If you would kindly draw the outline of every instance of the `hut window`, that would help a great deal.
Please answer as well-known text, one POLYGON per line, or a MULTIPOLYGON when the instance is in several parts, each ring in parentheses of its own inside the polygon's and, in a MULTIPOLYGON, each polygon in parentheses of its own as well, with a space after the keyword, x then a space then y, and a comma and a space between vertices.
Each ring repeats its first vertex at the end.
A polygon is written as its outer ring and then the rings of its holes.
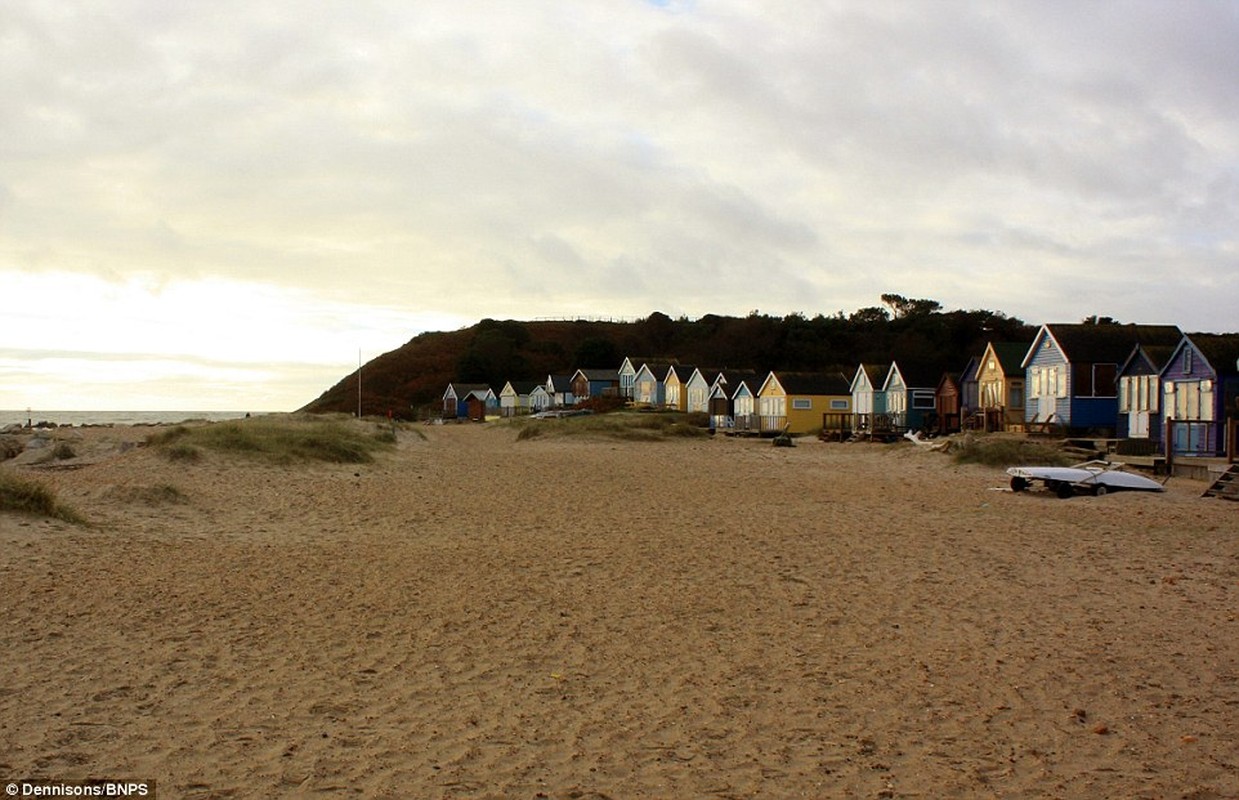
POLYGON ((794 398, 792 401, 792 408, 796 410, 812 410, 812 400, 807 398, 794 398))
POLYGON ((847 400, 838 399, 830 400, 830 406, 831 410, 840 411, 840 410, 844 411, 848 410, 849 405, 847 400))
POLYGON ((1115 397, 1117 364, 1096 364, 1093 371, 1093 397, 1115 397))

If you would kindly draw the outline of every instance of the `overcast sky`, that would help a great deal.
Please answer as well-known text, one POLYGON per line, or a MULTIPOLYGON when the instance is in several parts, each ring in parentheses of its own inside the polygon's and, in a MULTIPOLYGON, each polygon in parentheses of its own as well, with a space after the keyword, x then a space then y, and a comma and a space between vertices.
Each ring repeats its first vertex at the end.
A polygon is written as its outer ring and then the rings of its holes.
POLYGON ((287 410, 304 404, 367 359, 426 330, 453 329, 484 318, 698 316, 708 313, 851 313, 889 292, 938 300, 947 309, 995 309, 1032 323, 1074 321, 1091 314, 1219 332, 1239 329, 1239 2, 799 1, 538 2, 4 0, 0 16, 0 408, 150 408, 287 410))

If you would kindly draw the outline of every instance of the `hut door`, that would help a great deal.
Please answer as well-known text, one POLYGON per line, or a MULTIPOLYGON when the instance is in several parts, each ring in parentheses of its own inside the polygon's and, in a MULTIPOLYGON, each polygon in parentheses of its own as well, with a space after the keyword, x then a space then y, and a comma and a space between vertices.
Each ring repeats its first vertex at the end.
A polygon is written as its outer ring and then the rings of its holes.
POLYGON ((1055 395, 1051 394, 1044 394, 1038 397, 1038 419, 1042 422, 1048 421, 1052 415, 1056 413, 1057 408, 1055 395))
POLYGON ((1150 415, 1148 411, 1134 411, 1129 414, 1129 438, 1149 438, 1150 415))
POLYGON ((1202 453, 1206 448, 1206 435, 1208 426, 1201 424, 1181 423, 1173 425, 1173 448, 1175 453, 1192 454, 1202 453))

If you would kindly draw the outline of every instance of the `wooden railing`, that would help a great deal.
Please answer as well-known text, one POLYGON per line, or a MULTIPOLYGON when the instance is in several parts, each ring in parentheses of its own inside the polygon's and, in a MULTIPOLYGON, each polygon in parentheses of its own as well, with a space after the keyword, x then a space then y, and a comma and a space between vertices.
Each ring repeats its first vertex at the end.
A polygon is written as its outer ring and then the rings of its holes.
POLYGON ((891 436, 903 432, 903 416, 899 414, 882 414, 862 413, 853 415, 853 431, 858 434, 875 437, 884 437, 891 436))
POLYGON ((822 418, 822 428, 818 438, 830 441, 845 441, 853 435, 853 424, 855 415, 849 412, 824 412, 822 418))
POLYGON ((759 428, 762 433, 777 433, 783 430, 787 423, 786 417, 781 415, 773 416, 761 415, 759 418, 759 428))

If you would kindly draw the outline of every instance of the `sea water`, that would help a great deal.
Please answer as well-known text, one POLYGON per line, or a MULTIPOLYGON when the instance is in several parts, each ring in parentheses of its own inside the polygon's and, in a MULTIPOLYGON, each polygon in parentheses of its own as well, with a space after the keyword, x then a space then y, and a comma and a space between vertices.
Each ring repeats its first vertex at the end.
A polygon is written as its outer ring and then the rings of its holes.
POLYGON ((173 424, 189 420, 220 421, 245 417, 245 411, 82 411, 25 409, 19 410, 0 410, 0 429, 12 424, 24 425, 31 423, 37 425, 41 422, 54 423, 59 426, 106 425, 140 425, 173 424))

